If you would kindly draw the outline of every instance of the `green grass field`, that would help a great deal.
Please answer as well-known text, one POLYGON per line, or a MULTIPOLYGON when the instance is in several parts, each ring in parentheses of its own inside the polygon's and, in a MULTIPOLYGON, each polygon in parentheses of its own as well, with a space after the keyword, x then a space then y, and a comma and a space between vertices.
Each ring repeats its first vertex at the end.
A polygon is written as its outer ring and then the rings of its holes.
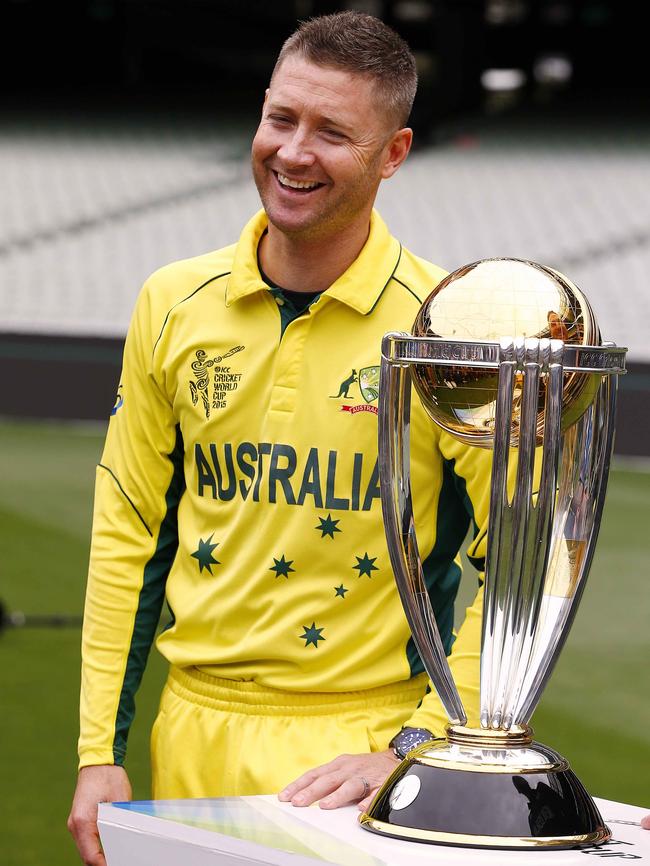
MULTIPOLYGON (((565 754, 592 794, 650 807, 647 771, 650 764, 650 701, 648 693, 648 666, 650 662, 650 595, 647 580, 650 557, 650 474, 617 467, 612 473, 604 520, 591 577, 570 638, 534 720, 537 738, 565 754)), ((25 627, 6 630, 0 637, 0 802, 2 806, 0 861, 4 866, 68 866, 79 862, 64 825, 75 781, 80 628, 25 627)), ((94 467, 102 448, 102 428, 55 424, 42 425, 0 422, 0 598, 13 610, 33 614, 81 614, 91 514, 94 467)), ((139 697, 138 712, 129 743, 128 767, 136 798, 148 798, 148 735, 164 674, 163 663, 154 651, 139 697)))

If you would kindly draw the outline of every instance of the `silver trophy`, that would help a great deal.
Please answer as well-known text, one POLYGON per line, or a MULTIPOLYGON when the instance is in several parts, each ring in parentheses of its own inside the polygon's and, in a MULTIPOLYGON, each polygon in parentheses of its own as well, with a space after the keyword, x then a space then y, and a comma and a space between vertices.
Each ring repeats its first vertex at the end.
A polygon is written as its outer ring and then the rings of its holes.
POLYGON ((379 411, 379 460, 382 503, 388 546, 399 592, 419 654, 449 718, 446 737, 415 748, 388 779, 360 821, 365 828, 386 835, 428 842, 500 848, 568 848, 602 843, 612 836, 595 804, 561 754, 533 740, 529 722, 571 627, 592 561, 603 506, 613 442, 617 375, 625 372, 625 350, 602 342, 592 309, 581 291, 556 271, 532 262, 513 259, 486 259, 461 268, 444 279, 423 304, 410 333, 389 333, 383 339, 379 411), (481 651, 480 722, 470 727, 443 649, 425 584, 415 531, 411 497, 409 448, 411 381, 433 421, 467 444, 493 449, 481 651))

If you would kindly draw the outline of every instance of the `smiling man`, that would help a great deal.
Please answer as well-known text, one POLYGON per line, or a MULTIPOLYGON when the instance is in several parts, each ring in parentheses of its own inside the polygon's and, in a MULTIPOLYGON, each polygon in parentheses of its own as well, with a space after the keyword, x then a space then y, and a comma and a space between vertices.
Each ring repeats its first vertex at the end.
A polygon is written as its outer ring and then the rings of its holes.
MULTIPOLYGON (((350 11, 305 22, 283 47, 271 80, 252 150, 252 168, 263 205, 231 247, 164 267, 146 281, 127 336, 121 385, 98 472, 84 627, 79 778, 69 823, 85 863, 104 864, 96 829, 97 802, 131 797, 124 761, 137 690, 165 599, 172 616, 155 643, 171 667, 152 735, 153 796, 167 798, 273 793, 299 806, 318 801, 326 809, 357 801, 362 808, 408 748, 443 732, 446 719, 413 645, 391 571, 378 498, 377 409, 381 336, 389 330, 409 329, 425 297, 445 273, 402 248, 372 208, 380 182, 393 176, 409 153, 413 133, 406 125, 416 88, 415 62, 406 44, 382 22, 350 11)), ((447 438, 415 404, 412 416, 414 506, 427 586, 463 703, 476 717, 481 591, 457 636, 453 630, 454 603, 460 576, 456 555, 470 525, 475 531, 470 554, 481 568, 487 511, 487 454, 447 438)))
MULTIPOLYGON (((260 247, 260 260, 269 275, 276 271, 284 274, 286 268, 308 256, 313 262, 322 262, 322 274, 312 274, 309 283, 313 291, 326 290, 356 259, 367 238, 373 204, 380 181, 394 174, 406 157, 411 145, 412 131, 404 127, 406 106, 377 100, 379 87, 376 77, 351 73, 349 69, 320 65, 295 50, 290 41, 281 54, 265 100, 262 120, 253 142, 252 159, 254 177, 270 225, 260 247), (291 254, 299 245, 303 255, 291 254), (328 246, 333 241, 337 242, 335 250, 328 246)), ((288 289, 302 290, 305 283, 305 272, 286 275, 284 284, 288 289)))

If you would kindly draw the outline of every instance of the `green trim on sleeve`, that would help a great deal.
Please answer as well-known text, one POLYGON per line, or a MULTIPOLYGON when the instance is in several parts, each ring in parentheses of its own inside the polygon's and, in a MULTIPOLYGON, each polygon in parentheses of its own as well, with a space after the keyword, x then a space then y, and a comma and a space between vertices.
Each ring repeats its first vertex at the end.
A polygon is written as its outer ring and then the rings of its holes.
MULTIPOLYGON (((443 464, 443 480, 440 492, 437 513, 436 541, 430 553, 423 563, 424 578, 445 652, 450 654, 453 643, 454 602, 461 576, 461 570, 454 560, 466 536, 471 521, 474 517, 472 505, 466 490, 465 479, 455 473, 455 460, 445 460, 443 464)), ((412 677, 424 672, 424 667, 412 637, 408 641, 406 651, 412 677)))
POLYGON ((161 523, 155 551, 145 566, 142 586, 135 618, 131 641, 116 718, 113 746, 114 763, 122 766, 125 756, 128 733, 135 714, 135 694, 140 684, 149 653, 160 617, 165 594, 166 581, 178 548, 178 536, 177 513, 179 502, 185 490, 185 482, 183 468, 184 446, 179 424, 176 426, 176 444, 169 456, 173 466, 172 477, 165 497, 166 513, 161 523))
POLYGON ((109 467, 99 462, 98 467, 108 472, 115 482, 123 496, 125 497, 142 523, 149 536, 153 538, 153 534, 138 509, 123 488, 118 478, 109 467))

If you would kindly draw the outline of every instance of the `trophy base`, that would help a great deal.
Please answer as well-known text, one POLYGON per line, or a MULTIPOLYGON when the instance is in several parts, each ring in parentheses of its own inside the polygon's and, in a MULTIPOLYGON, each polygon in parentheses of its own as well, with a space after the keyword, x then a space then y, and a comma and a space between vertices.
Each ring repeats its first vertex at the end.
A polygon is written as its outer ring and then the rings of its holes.
POLYGON ((506 849, 560 849, 593 846, 607 841, 612 837, 594 802, 563 757, 546 746, 532 741, 529 728, 508 732, 475 730, 457 726, 448 728, 448 739, 425 744, 409 753, 386 781, 369 808, 358 820, 369 831, 406 840, 457 846, 506 849))

